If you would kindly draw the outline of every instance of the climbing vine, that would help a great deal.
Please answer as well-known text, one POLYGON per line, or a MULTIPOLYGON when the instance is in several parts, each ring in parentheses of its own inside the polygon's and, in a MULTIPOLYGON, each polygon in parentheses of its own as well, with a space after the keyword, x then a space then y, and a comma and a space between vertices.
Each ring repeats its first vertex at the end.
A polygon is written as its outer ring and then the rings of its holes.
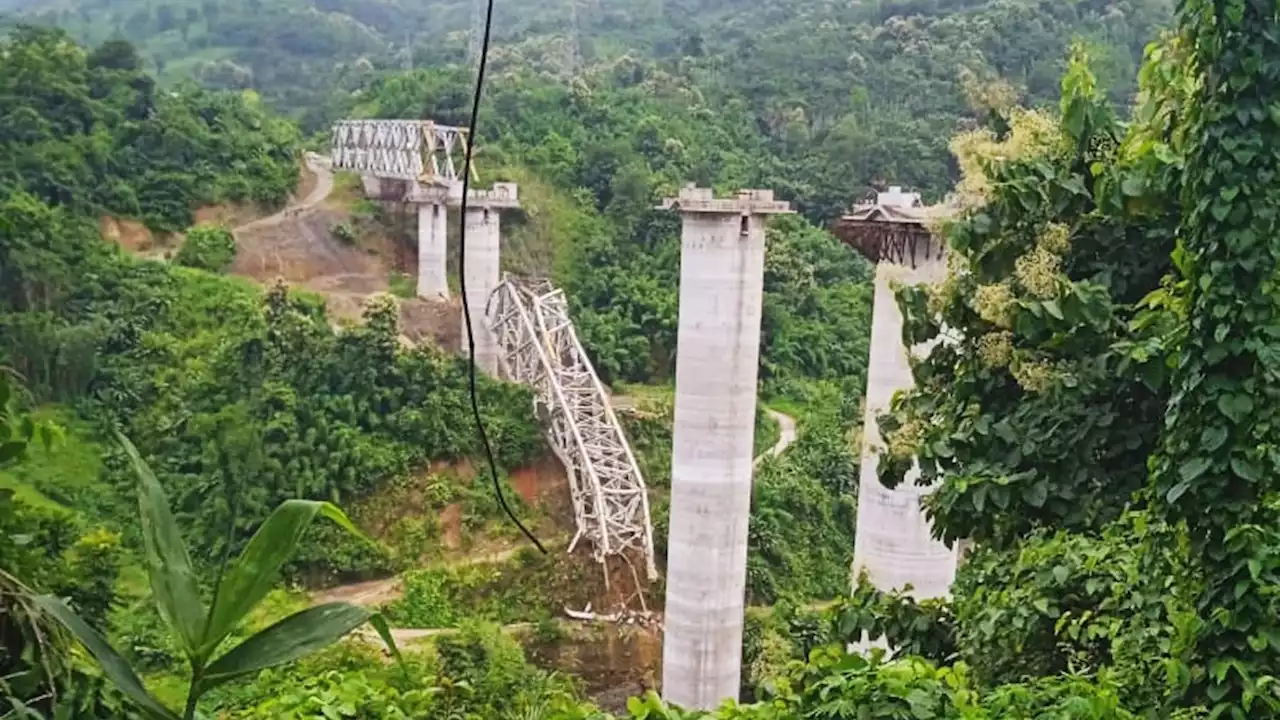
POLYGON ((1273 589, 1280 583, 1280 534, 1274 528, 1276 490, 1280 489, 1280 312, 1275 276, 1280 264, 1280 131, 1280 8, 1268 0, 1184 1, 1179 6, 1179 22, 1199 86, 1188 120, 1189 147, 1181 189, 1182 222, 1179 235, 1189 298, 1186 334, 1178 358, 1163 439, 1154 463, 1153 482, 1159 504, 1174 518, 1186 522, 1205 586, 1197 605, 1202 626, 1196 644, 1197 666, 1189 670, 1189 700, 1207 703, 1215 716, 1247 717, 1280 712, 1280 600, 1273 589))

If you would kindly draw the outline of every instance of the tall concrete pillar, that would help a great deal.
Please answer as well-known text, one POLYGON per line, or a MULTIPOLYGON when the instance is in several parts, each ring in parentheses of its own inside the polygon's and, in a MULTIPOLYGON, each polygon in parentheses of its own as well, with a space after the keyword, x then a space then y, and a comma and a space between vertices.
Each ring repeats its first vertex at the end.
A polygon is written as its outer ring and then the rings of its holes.
POLYGON ((439 202, 418 204, 418 271, 417 296, 425 298, 449 298, 447 278, 447 207, 442 198, 439 202))
MULTIPOLYGON (((957 570, 957 551, 932 538, 930 524, 919 503, 932 489, 915 485, 920 470, 914 466, 896 490, 886 489, 877 478, 878 452, 883 445, 876 418, 886 411, 895 392, 913 387, 907 349, 902 342, 903 320, 891 286, 896 282, 906 285, 941 282, 947 270, 935 239, 928 259, 922 248, 917 255, 915 267, 881 260, 876 270, 870 358, 868 368, 854 553, 854 579, 865 568, 873 585, 882 590, 901 590, 908 584, 914 588, 911 595, 917 599, 946 597, 957 570)), ((921 355, 928 347, 917 347, 911 351, 921 355)))
POLYGON ((789 212, 788 203, 774 201, 771 191, 747 190, 732 199, 714 199, 711 190, 689 186, 663 206, 678 209, 683 219, 669 540, 663 662, 663 693, 667 700, 690 709, 711 709, 739 693, 743 619, 762 298, 766 214, 789 212))
MULTIPOLYGON (((485 321, 485 311, 490 295, 500 282, 500 209, 518 207, 517 185, 509 183, 495 183, 493 189, 473 191, 468 199, 468 208, 463 221, 466 227, 465 260, 466 298, 470 311, 472 328, 475 333, 476 361, 478 368, 495 378, 499 371, 499 350, 496 339, 485 321)), ((466 320, 462 318, 462 335, 464 343, 468 340, 466 320)))
MULTIPOLYGON (((495 338, 484 321, 486 307, 490 293, 496 288, 500 281, 500 216, 495 208, 473 206, 468 208, 464 220, 466 227, 465 261, 466 295, 471 317, 471 327, 475 334, 475 360, 478 368, 493 377, 498 373, 498 350, 495 338)), ((462 328, 464 343, 468 339, 466 321, 464 316, 462 328)))

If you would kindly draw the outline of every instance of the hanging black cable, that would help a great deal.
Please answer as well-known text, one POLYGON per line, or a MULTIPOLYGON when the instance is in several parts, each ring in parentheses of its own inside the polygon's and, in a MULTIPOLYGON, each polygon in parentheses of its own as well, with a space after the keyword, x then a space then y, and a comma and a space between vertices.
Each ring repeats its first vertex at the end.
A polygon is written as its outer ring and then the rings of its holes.
POLYGON ((479 409, 477 387, 476 347, 466 285, 466 220, 472 161, 472 154, 477 131, 477 125, 490 41, 494 0, 487 0, 487 5, 476 82, 465 150, 460 218, 458 269, 468 347, 469 396, 475 424, 486 456, 495 494, 503 510, 528 539, 545 555, 547 550, 516 516, 509 506, 503 494, 494 456, 479 409))

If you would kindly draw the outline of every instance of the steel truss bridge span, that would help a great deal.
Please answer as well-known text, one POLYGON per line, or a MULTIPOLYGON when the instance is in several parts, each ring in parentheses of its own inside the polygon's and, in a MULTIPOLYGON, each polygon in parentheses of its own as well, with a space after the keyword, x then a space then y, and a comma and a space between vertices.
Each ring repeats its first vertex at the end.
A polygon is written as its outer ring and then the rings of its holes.
POLYGON ((335 123, 331 136, 331 155, 334 169, 353 171, 374 177, 450 187, 461 182, 459 171, 467 146, 467 131, 461 128, 436 124, 428 120, 406 120, 372 119, 368 120, 347 120, 335 123))
POLYGON ((647 487, 606 393, 576 335, 565 296, 546 281, 529 281, 507 276, 491 294, 485 317, 500 346, 500 368, 507 379, 530 386, 551 448, 564 465, 568 473, 577 530, 569 552, 584 538, 591 542, 596 560, 604 564, 609 556, 643 556, 649 580, 657 578, 647 487))

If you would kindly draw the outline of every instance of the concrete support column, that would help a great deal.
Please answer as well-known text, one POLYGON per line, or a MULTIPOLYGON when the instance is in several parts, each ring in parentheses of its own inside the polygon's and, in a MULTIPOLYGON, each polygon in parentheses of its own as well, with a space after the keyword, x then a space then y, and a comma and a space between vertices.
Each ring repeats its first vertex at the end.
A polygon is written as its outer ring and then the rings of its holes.
MULTIPOLYGON (((475 334, 476 364, 483 372, 496 377, 498 373, 499 352, 495 338, 486 321, 485 312, 489 297, 500 281, 500 215, 497 209, 481 205, 468 207, 463 220, 466 224, 465 263, 466 299, 470 310, 472 330, 475 334)), ((462 331, 464 355, 466 351, 467 331, 465 315, 462 319, 462 331)))
POLYGON ((663 206, 680 210, 683 219, 670 524, 663 663, 663 695, 671 702, 692 709, 713 709, 726 699, 737 697, 739 686, 761 314, 766 214, 790 211, 786 203, 774 202, 771 191, 742 191, 735 199, 713 200, 711 190, 688 187, 663 206))
MULTIPOLYGON (((934 245, 929 259, 918 259, 915 268, 883 261, 878 264, 875 280, 871 348, 868 369, 853 568, 855 581, 864 568, 874 586, 882 590, 900 590, 910 583, 916 600, 947 596, 957 568, 957 551, 932 538, 930 524, 919 503, 932 489, 914 485, 920 471, 914 467, 896 489, 890 491, 879 482, 877 472, 879 450, 884 445, 877 426, 877 417, 886 411, 895 392, 913 387, 907 348, 902 345, 902 319, 892 287, 895 282, 907 285, 939 282, 945 278, 945 262, 934 245)), ((912 350, 919 355, 928 348, 923 347, 912 350)))
POLYGON ((422 203, 417 205, 418 213, 418 269, 417 296, 424 298, 449 298, 447 278, 447 207, 443 201, 436 203, 422 203))

